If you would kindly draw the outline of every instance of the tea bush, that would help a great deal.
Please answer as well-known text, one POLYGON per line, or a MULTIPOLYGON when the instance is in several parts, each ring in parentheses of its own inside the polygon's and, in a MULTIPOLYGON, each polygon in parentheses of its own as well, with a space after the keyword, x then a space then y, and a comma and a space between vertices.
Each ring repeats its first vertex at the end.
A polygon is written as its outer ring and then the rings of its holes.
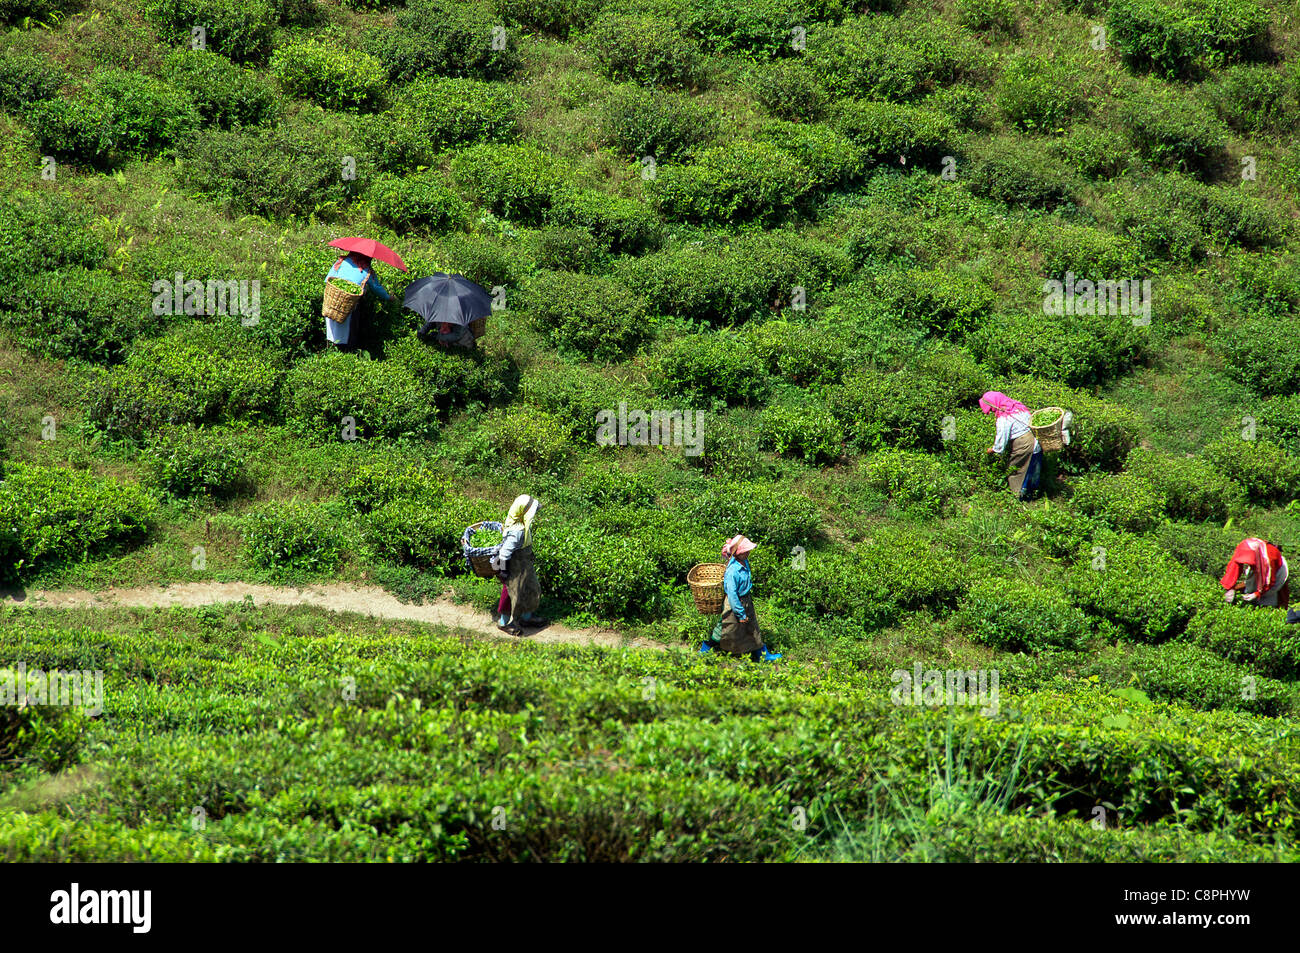
POLYGON ((1059 591, 1013 579, 992 578, 974 581, 962 601, 958 618, 961 624, 969 630, 974 641, 1005 651, 1039 652, 1052 649, 1078 649, 1086 642, 1092 631, 1091 621, 1059 591))
POLYGON ((422 164, 431 164, 438 153, 455 146, 484 142, 507 143, 516 138, 520 118, 525 108, 524 100, 511 87, 471 78, 427 77, 409 83, 395 93, 392 107, 365 123, 361 132, 362 138, 382 168, 392 171, 406 171, 422 164))
POLYGON ((759 446, 785 456, 799 457, 810 465, 825 465, 833 462, 841 455, 844 436, 840 423, 825 407, 815 403, 798 405, 774 405, 765 409, 759 418, 759 446))
POLYGON ((437 434, 438 424, 432 395, 423 390, 409 370, 399 363, 372 360, 359 354, 332 351, 303 360, 290 370, 285 381, 285 415, 317 439, 342 439, 345 428, 357 438, 388 437, 428 438, 437 434))
POLYGON ((580 610, 590 611, 602 618, 614 620, 643 617, 651 614, 658 584, 652 573, 646 571, 644 550, 638 543, 626 537, 595 532, 581 525, 568 524, 547 528, 539 525, 534 544, 539 575, 544 594, 553 596, 580 610))
POLYGON ((451 481, 419 460, 394 455, 390 448, 384 448, 354 466, 347 481, 341 489, 341 497, 361 514, 369 513, 396 501, 410 501, 430 504, 441 501, 450 494, 451 481))
POLYGON ((1219 72, 1209 86, 1208 93, 1220 119, 1238 132, 1248 135, 1279 133, 1295 127, 1300 120, 1300 89, 1295 78, 1271 66, 1260 64, 1237 64, 1219 72))
POLYGON ((514 395, 519 383, 519 370, 510 356, 486 353, 481 349, 466 353, 456 349, 447 349, 426 344, 413 334, 391 343, 385 347, 385 361, 400 365, 408 371, 426 397, 429 407, 444 410, 474 403, 493 404, 506 402, 514 395))
POLYGON ((87 82, 66 98, 48 99, 34 103, 28 114, 28 121, 44 153, 99 168, 111 167, 128 157, 147 155, 177 144, 199 124, 199 114, 187 93, 152 77, 120 69, 96 70, 87 82))
POLYGON ((738 53, 757 60, 791 54, 793 47, 790 29, 796 25, 825 20, 839 21, 848 11, 842 0, 750 0, 742 3, 720 5, 701 0, 690 0, 684 3, 669 0, 656 5, 681 24, 689 36, 698 40, 703 49, 710 53, 738 53))
POLYGON ((1236 245, 1248 248, 1264 248, 1279 244, 1287 228, 1273 211, 1256 197, 1237 190, 1207 185, 1178 174, 1170 174, 1153 179, 1120 196, 1117 192, 1112 197, 1117 227, 1137 241, 1145 254, 1180 261, 1195 261, 1205 258, 1209 249, 1236 245))
POLYGON ((960 409, 946 390, 923 378, 914 386, 902 386, 913 378, 905 373, 887 373, 868 368, 862 368, 845 377, 843 384, 827 390, 827 402, 831 411, 843 423, 849 444, 862 452, 887 446, 908 449, 937 449, 942 441, 944 418, 960 409))
POLYGON ((760 104, 778 119, 800 122, 811 122, 820 118, 828 102, 828 98, 817 74, 803 60, 778 60, 757 68, 751 81, 755 97, 760 104))
POLYGON ((1109 33, 1127 61, 1140 68, 1153 70, 1168 78, 1190 78, 1200 69, 1214 69, 1232 62, 1261 55, 1267 49, 1269 21, 1268 11, 1251 0, 1181 0, 1172 4, 1153 0, 1118 0, 1109 5, 1106 21, 1109 33))
POLYGON ((730 405, 759 403, 767 394, 770 384, 761 360, 738 336, 723 331, 680 336, 663 342, 652 355, 649 372, 650 380, 658 395, 682 398, 693 406, 706 408, 714 399, 730 405))
POLYGON ((563 352, 589 356, 598 361, 613 361, 631 352, 648 339, 652 331, 645 300, 626 289, 623 285, 607 278, 565 271, 543 271, 530 280, 525 289, 523 307, 529 311, 535 325, 548 336, 552 344, 563 352))
POLYGON ((234 495, 249 486, 246 468, 248 454, 243 440, 228 431, 207 431, 190 425, 183 427, 167 426, 146 445, 142 458, 145 484, 162 493, 181 499, 196 497, 224 498, 234 495))
POLYGON ((1016 7, 1012 0, 962 0, 957 9, 957 21, 963 26, 971 30, 1009 36, 1019 36, 1019 30, 1016 7))
POLYGON ((1081 314, 1054 316, 1016 313, 995 315, 966 338, 966 343, 983 364, 995 373, 1023 372, 1074 387, 1102 384, 1129 371, 1147 357, 1149 335, 1132 323, 1135 318, 1125 315, 1091 315, 1081 314))
POLYGON ((1181 633, 1198 610, 1211 604, 1219 590, 1215 581, 1191 573, 1178 564, 1157 542, 1130 537, 1098 535, 1092 546, 1082 552, 1067 581, 1066 593, 1087 613, 1112 622, 1134 640, 1153 643, 1165 641, 1181 633))
POLYGON ((568 423, 571 441, 594 445, 597 414, 603 410, 618 411, 620 402, 626 402, 633 408, 647 408, 649 397, 642 387, 602 374, 596 367, 557 362, 533 365, 525 372, 521 389, 522 396, 529 403, 568 423))
POLYGON ((394 83, 403 84, 428 74, 489 80, 503 79, 516 71, 521 63, 516 34, 507 29, 502 49, 495 49, 493 29, 501 24, 491 4, 483 2, 454 3, 449 0, 412 0, 394 16, 392 28, 374 28, 365 34, 363 48, 382 63, 394 83))
POLYGON ((690 88, 699 81, 703 64, 700 48, 673 20, 649 14, 609 10, 599 15, 581 39, 582 45, 593 54, 601 72, 616 82, 630 82, 651 86, 670 86, 690 88))
POLYGON ((470 234, 449 233, 439 237, 436 247, 442 254, 441 263, 449 273, 460 274, 490 290, 498 285, 511 290, 521 287, 526 274, 532 271, 531 263, 521 255, 518 246, 481 232, 470 234))
POLYGON ((647 186, 651 204, 667 218, 696 223, 724 223, 740 220, 770 221, 784 217, 807 197, 813 186, 811 172, 797 160, 768 142, 736 141, 727 145, 701 150, 691 164, 662 166, 647 186))
POLYGON ((154 498, 138 486, 96 476, 92 473, 36 464, 8 462, 0 486, 0 576, 7 581, 26 577, 31 571, 122 550, 140 542, 149 534, 157 508, 154 498))
POLYGON ((1123 109, 1122 117, 1134 146, 1142 157, 1163 170, 1172 169, 1199 176, 1211 176, 1225 160, 1228 132, 1209 107, 1183 96, 1166 94, 1143 96, 1129 100, 1123 109))
POLYGON ((672 161, 715 139, 719 131, 718 117, 713 110, 695 101, 689 95, 628 84, 615 88, 601 104, 599 121, 603 140, 621 154, 637 159, 650 155, 660 162, 672 161))
POLYGON ((1084 543, 1091 541, 1098 529, 1095 521, 1074 510, 1053 506, 1048 502, 1040 508, 1025 510, 1024 519, 1035 535, 1037 544, 1044 554, 1055 560, 1072 561, 1078 556, 1084 543))
POLYGON ((454 575, 468 570, 461 546, 461 538, 466 527, 482 520, 500 520, 503 515, 488 501, 451 496, 444 498, 430 499, 422 497, 401 497, 379 504, 360 521, 361 538, 368 551, 376 558, 401 565, 413 566, 436 575, 454 575))
POLYGON ((1220 438, 1207 445, 1201 455, 1211 467, 1244 489, 1250 503, 1267 506, 1284 505, 1300 495, 1300 458, 1273 442, 1265 439, 1245 440, 1238 434, 1232 434, 1220 438))
POLYGON ((349 50, 332 43, 309 38, 293 41, 276 49, 269 62, 269 69, 286 92, 310 100, 329 109, 373 111, 379 104, 383 95, 386 77, 384 66, 376 58, 362 51, 349 50))
POLYGON ((1267 677, 1295 682, 1300 678, 1300 627, 1286 624, 1283 612, 1258 607, 1226 606, 1209 611, 1200 611, 1189 624, 1182 638, 1192 644, 1200 646, 1227 660, 1241 664, 1267 677))
POLYGON ((755 130, 755 139, 775 146, 793 157, 811 173, 814 189, 823 191, 850 186, 861 180, 869 165, 866 153, 846 136, 822 124, 809 124, 772 120, 755 130))
POLYGON ((1065 135, 1052 141, 1051 150, 1072 171, 1090 179, 1113 179, 1127 172, 1136 164, 1137 158, 1128 136, 1121 132, 1110 128, 1073 122, 1065 135))
POLYGON ((314 121, 301 115, 283 122, 250 129, 210 130, 188 142, 181 151, 184 162, 179 172, 182 182, 239 214, 254 214, 269 218, 283 218, 336 210, 346 204, 355 193, 358 181, 341 178, 345 156, 356 156, 361 150, 345 135, 339 118, 314 121))
POLYGON ((4 59, 0 63, 0 109, 15 114, 24 112, 35 103, 55 98, 67 77, 63 69, 33 52, 6 49, 4 59))
POLYGON ((1086 108, 1086 101, 1073 83, 1073 75, 1059 64, 1036 55, 1025 55, 1013 59, 1003 72, 999 82, 996 97, 998 107, 1004 117, 1013 124, 1030 131, 1049 132, 1065 127, 1086 108))
POLYGON ((1300 351, 1291 345, 1300 329, 1300 322, 1293 317, 1269 317, 1248 318, 1234 323, 1214 337, 1214 348, 1223 356, 1228 374, 1260 394, 1282 396, 1293 394, 1300 390, 1300 351))
MULTIPOLYGON (((512 465, 534 472, 558 474, 564 471, 573 452, 570 442, 570 423, 544 411, 527 411, 512 408, 489 416, 483 423, 483 430, 492 452, 512 465)), ((594 416, 592 426, 594 432, 594 416)))
POLYGON ((274 579, 289 579, 328 574, 336 569, 344 557, 346 545, 331 514, 320 505, 294 499, 287 501, 269 501, 258 505, 243 515, 239 522, 245 557, 253 568, 265 571, 274 579))
POLYGON ((723 477, 732 480, 746 480, 752 478, 759 468, 759 452, 757 436, 751 428, 740 426, 726 416, 714 413, 710 415, 703 430, 701 454, 685 456, 687 463, 706 474, 723 477))
POLYGON ((497 214, 513 220, 528 223, 540 223, 563 179, 560 165, 549 155, 530 145, 499 145, 479 144, 462 149, 450 159, 452 182, 475 202, 497 214))
POLYGON ((404 230, 416 227, 437 231, 466 227, 469 219, 469 209, 456 193, 451 190, 439 172, 429 169, 401 177, 384 174, 376 177, 367 193, 367 200, 381 219, 395 229, 404 230))
POLYGON ((878 298, 903 321, 920 323, 941 334, 959 335, 980 325, 991 312, 995 298, 987 283, 968 273, 941 268, 912 269, 886 271, 872 282, 878 298))
POLYGON ((192 323, 180 327, 160 338, 136 343, 121 366, 101 376, 91 388, 86 419, 111 437, 139 439, 162 429, 165 425, 207 424, 244 419, 271 419, 279 408, 279 388, 285 373, 280 359, 257 346, 233 326, 192 323))
POLYGON ((162 38, 172 44, 189 43, 193 25, 201 24, 206 28, 205 39, 208 48, 239 62, 260 61, 271 51, 273 33, 279 18, 276 8, 265 0, 160 0, 149 0, 144 6, 144 15, 156 25, 162 38))
POLYGON ((608 263, 608 251, 595 237, 589 229, 581 227, 550 226, 537 230, 532 236, 531 252, 534 260, 539 268, 544 270, 576 272, 591 274, 604 270, 608 263))
POLYGON ((275 88, 259 74, 235 63, 221 54, 208 51, 181 50, 170 54, 166 61, 167 75, 190 96, 205 123, 224 128, 259 125, 273 117, 277 107, 275 88))
POLYGON ((103 364, 120 363, 126 350, 136 338, 156 331, 161 322, 150 310, 147 297, 128 283, 106 271, 68 267, 28 275, 10 285, 12 292, 0 309, 0 325, 8 329, 23 347, 52 358, 76 358, 103 364))
POLYGON ((1073 502, 1082 512, 1120 531, 1140 533, 1150 530, 1162 519, 1168 500, 1160 488, 1154 486, 1143 476, 1124 472, 1115 474, 1095 473, 1082 476, 1073 486, 1073 502))
POLYGON ((871 161, 893 165, 901 164, 919 168, 937 168, 942 156, 956 152, 956 131, 950 117, 929 107, 885 102, 871 102, 860 100, 841 100, 833 107, 829 123, 838 131, 858 146, 871 161))
POLYGON ((102 263, 105 256, 104 243, 89 229, 89 216, 84 209, 57 195, 16 191, 10 191, 0 205, 0 279, 7 284, 19 281, 29 275, 35 262, 43 269, 54 270, 66 267, 92 269, 102 263))
POLYGON ((959 563, 946 553, 932 550, 928 540, 911 530, 891 527, 849 553, 808 551, 805 568, 773 567, 768 577, 756 570, 761 585, 766 582, 775 602, 811 613, 845 619, 870 631, 896 624, 904 613, 924 608, 941 612, 955 607, 969 585, 959 563))
POLYGON ((589 189, 578 189, 565 186, 552 195, 549 219, 557 224, 585 228, 614 254, 639 255, 658 248, 662 239, 662 223, 650 208, 640 201, 589 189))
MULTIPOLYGON (((55 774, 77 762, 82 754, 83 742, 91 723, 90 718, 84 710, 73 705, 56 703, 63 687, 50 683, 55 674, 20 672, 14 668, 0 667, 0 683, 5 685, 5 703, 0 706, 0 766, 0 775, 29 765, 44 773, 55 774), (14 699, 8 697, 9 686, 13 686, 14 699)), ((83 696, 84 704, 89 708, 93 702, 83 696)))
POLYGON ((884 15, 869 15, 845 20, 841 25, 810 30, 805 58, 835 97, 855 96, 867 99, 906 101, 953 82, 975 66, 978 58, 968 37, 952 25, 939 20, 907 21, 884 15))
POLYGON ((803 288, 809 307, 847 277, 852 265, 841 250, 828 244, 778 232, 690 244, 618 263, 613 275, 649 301, 653 312, 663 317, 719 325, 736 325, 754 316, 790 305, 795 288, 803 288))
POLYGON ((758 544, 764 544, 783 554, 796 544, 807 546, 819 531, 820 522, 816 507, 811 500, 790 488, 761 483, 720 481, 708 484, 702 491, 678 503, 681 511, 704 527, 713 530, 726 539, 742 533, 758 544))
POLYGON ((1296 706, 1295 686, 1252 674, 1248 667, 1230 662, 1194 644, 1172 643, 1158 646, 1134 646, 1126 650, 1112 650, 1101 658, 1103 666, 1114 661, 1135 674, 1142 689, 1154 699, 1179 702, 1197 710, 1238 710, 1274 717, 1293 713, 1296 706), (1248 676, 1256 689, 1249 694, 1242 690, 1248 676))
POLYGON ((965 181, 974 194, 1011 206, 1051 209, 1074 201, 1077 186, 1068 168, 1056 158, 1046 146, 1030 145, 1025 140, 993 142, 970 161, 965 181))
POLYGON ((800 386, 831 385, 839 383, 851 362, 849 343, 838 335, 816 325, 795 323, 785 318, 781 318, 746 327, 750 344, 761 357, 768 372, 800 386))
POLYGON ((1093 226, 1069 224, 1054 220, 1045 224, 1041 233, 1035 235, 1034 240, 1042 255, 1043 275, 1064 281, 1068 271, 1076 276, 1098 281, 1108 278, 1118 280, 1119 276, 1134 277, 1142 273, 1139 250, 1132 239, 1093 226))
POLYGON ((1151 485, 1154 490, 1166 498, 1166 511, 1171 518, 1193 522, 1210 520, 1221 522, 1240 511, 1245 505, 1245 491, 1216 468, 1196 457, 1179 457, 1138 447, 1129 452, 1125 468, 1151 485))
POLYGON ((560 38, 568 38, 570 34, 585 29, 603 8, 603 0, 529 0, 496 0, 494 6, 508 21, 529 29, 560 38))
POLYGON ((942 515, 948 508, 948 503, 967 488, 967 482, 946 465, 943 459, 926 453, 910 450, 886 449, 875 452, 860 462, 859 468, 866 486, 887 497, 899 508, 929 516, 942 515))

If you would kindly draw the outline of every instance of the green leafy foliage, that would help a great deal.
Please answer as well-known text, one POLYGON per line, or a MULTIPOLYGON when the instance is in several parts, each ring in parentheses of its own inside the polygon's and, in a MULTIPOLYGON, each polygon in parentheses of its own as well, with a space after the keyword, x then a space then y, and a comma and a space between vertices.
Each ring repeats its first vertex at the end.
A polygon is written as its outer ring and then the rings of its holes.
POLYGON ((463 149, 452 157, 450 165, 452 182, 475 202, 497 214, 522 222, 538 222, 543 218, 563 180, 560 166, 551 156, 531 145, 497 145, 479 144, 463 149))
POLYGON ((168 76, 190 96, 204 122, 224 128, 258 125, 272 118, 278 105, 274 87, 258 73, 237 64, 219 53, 209 51, 179 50, 169 55, 166 64, 168 76))
POLYGON ((321 505, 292 499, 288 501, 271 501, 260 504, 241 517, 240 524, 244 555, 253 567, 265 571, 274 579, 287 579, 323 575, 335 570, 345 555, 345 545, 331 516, 321 505))
POLYGON ((1123 118, 1134 146, 1142 157, 1163 170, 1173 170, 1206 177, 1215 172, 1226 158, 1225 148, 1228 132, 1209 107, 1185 97, 1169 93, 1143 96, 1128 102, 1124 109, 1123 118))
POLYGON ((1096 473, 1083 476, 1073 486, 1073 503, 1085 514, 1091 516, 1117 530, 1138 533, 1149 531, 1163 518, 1163 512, 1168 504, 1165 494, 1143 477, 1132 473, 1096 473))
POLYGON ((1117 0, 1109 5, 1107 21, 1108 32, 1129 62, 1140 68, 1153 70, 1166 77, 1192 77, 1198 70, 1219 67, 1232 62, 1261 55, 1267 47, 1269 20, 1267 10, 1251 0, 1178 0, 1172 3, 1159 0, 1117 0))
POLYGON ((865 485, 872 490, 885 496, 894 504, 906 512, 918 513, 929 516, 941 515, 947 510, 949 502, 965 490, 967 482, 939 457, 914 450, 884 449, 871 454, 860 463, 860 470, 865 485))
POLYGON ((222 498, 231 496, 247 487, 249 482, 246 467, 248 454, 245 442, 232 432, 203 430, 190 425, 185 427, 168 426, 149 442, 144 451, 145 484, 162 493, 181 499, 196 497, 222 498))
POLYGON ((613 361, 633 351, 651 335, 646 301, 617 282, 602 277, 562 271, 542 271, 525 288, 524 307, 528 309, 536 326, 548 335, 553 345, 562 351, 591 357, 598 361, 613 361))
POLYGON ((769 143, 736 141, 727 145, 702 149, 691 164, 662 166, 648 185, 651 204, 667 218, 697 223, 721 223, 739 220, 771 221, 783 217, 802 202, 814 185, 811 173, 798 160, 769 143))
POLYGON ((128 548, 142 541, 150 530, 157 509, 154 499, 139 487, 81 471, 27 463, 8 463, 0 487, 0 579, 22 579, 32 571, 128 548))
POLYGON ((290 370, 285 380, 285 416, 320 439, 354 439, 343 436, 345 432, 358 438, 430 437, 438 431, 438 419, 429 394, 420 387, 414 375, 401 363, 372 360, 360 354, 331 351, 302 361, 290 370))
POLYGON ((1207 445, 1201 454, 1207 463, 1224 476, 1243 488, 1249 501, 1254 504, 1275 505, 1288 503, 1300 494, 1300 458, 1270 440, 1262 439, 1246 439, 1239 433, 1231 433, 1207 445))
POLYGON ((574 449, 569 444, 569 423, 545 411, 511 409, 490 416, 483 424, 483 431, 492 452, 512 465, 541 473, 561 473, 567 465, 574 449))
POLYGON ((761 359, 738 336, 724 332, 707 332, 681 336, 665 341, 651 357, 650 380, 657 393, 664 396, 681 397, 693 406, 704 406, 716 399, 730 406, 759 402, 767 393, 769 381, 761 359))
POLYGON ((145 16, 156 24, 163 39, 173 43, 190 43, 192 27, 203 24, 207 47, 236 61, 260 61, 270 52, 274 30, 279 18, 276 8, 265 0, 150 0, 144 7, 145 16))
POLYGON ((418 227, 439 231, 460 227, 468 222, 469 210, 463 201, 447 184, 444 178, 436 170, 427 170, 406 176, 381 175, 375 179, 367 194, 367 199, 379 217, 395 229, 418 227))
POLYGON ((1188 642, 1206 649, 1227 660, 1241 664, 1269 678, 1296 681, 1300 674, 1300 628, 1286 623, 1284 612, 1264 608, 1240 606, 1227 606, 1210 611, 1200 611, 1189 624, 1182 638, 1188 642))
POLYGON ((998 108, 1008 121, 1024 129, 1042 132, 1051 132, 1064 127, 1086 107, 1084 98, 1075 87, 1073 77, 1069 70, 1054 62, 1037 55, 1025 55, 1012 60, 1001 76, 996 97, 998 108))
POLYGON ((777 404, 764 409, 759 420, 759 446, 782 455, 801 458, 811 465, 823 465, 833 462, 842 453, 843 433, 839 422, 825 407, 810 403, 802 405, 777 404))
POLYGON ((631 82, 651 86, 691 87, 698 82, 702 65, 702 58, 698 44, 685 34, 674 21, 654 15, 610 10, 597 17, 580 41, 594 56, 600 70, 615 82, 631 82))
POLYGON ((661 162, 675 160, 717 137, 719 124, 715 112, 684 94, 629 84, 615 88, 601 104, 600 121, 603 140, 623 155, 638 159, 650 156, 661 162))
POLYGON ((710 484, 699 493, 681 502, 682 510, 702 525, 728 538, 742 533, 758 544, 765 544, 781 555, 795 545, 807 545, 820 529, 816 506, 806 497, 794 490, 774 485, 749 481, 743 482, 721 481, 710 484))
POLYGON ((1173 518, 1194 522, 1210 520, 1221 522, 1242 509, 1245 503, 1245 491, 1217 468, 1197 457, 1179 457, 1138 447, 1130 452, 1124 468, 1144 481, 1165 498, 1166 513, 1173 518))
POLYGON ((276 49, 269 62, 269 69, 285 91, 331 109, 370 111, 377 107, 382 97, 386 78, 384 66, 374 57, 364 52, 345 49, 335 44, 314 39, 295 40, 276 49))
POLYGON ((385 66, 392 81, 401 84, 428 75, 434 75, 492 80, 508 77, 519 67, 518 36, 507 29, 501 43, 494 42, 494 28, 503 26, 491 5, 484 2, 459 3, 448 0, 412 0, 394 18, 392 28, 372 28, 365 36, 365 49, 385 66))
POLYGON ((383 168, 394 171, 410 170, 421 164, 430 164, 438 153, 455 146, 483 142, 506 143, 516 138, 520 118, 525 108, 523 99, 510 87, 473 78, 455 77, 426 77, 411 82, 396 93, 392 107, 364 124, 361 137, 383 168))
POLYGON ((1053 649, 1077 649, 1088 639, 1092 629, 1091 621, 1059 591, 1013 579, 991 578, 974 581, 962 601, 959 617, 962 624, 968 627, 975 641, 1004 650, 1037 652, 1053 649))

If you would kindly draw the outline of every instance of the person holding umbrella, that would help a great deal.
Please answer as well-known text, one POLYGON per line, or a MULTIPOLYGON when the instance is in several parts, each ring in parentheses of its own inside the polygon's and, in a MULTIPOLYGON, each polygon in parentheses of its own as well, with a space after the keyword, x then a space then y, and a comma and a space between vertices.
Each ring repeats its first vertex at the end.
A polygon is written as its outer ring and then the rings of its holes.
POLYGON ((492 309, 492 298, 486 289, 460 275, 451 275, 439 272, 411 283, 404 294, 403 305, 424 318, 425 322, 418 334, 421 340, 429 342, 436 329, 436 342, 442 345, 476 349, 475 336, 470 326, 472 322, 490 316, 492 309))
MULTIPOLYGON (((395 252, 373 239, 353 237, 334 240, 330 245, 348 253, 339 257, 325 279, 336 278, 352 282, 363 288, 363 293, 370 291, 383 302, 389 300, 390 296, 373 272, 374 257, 405 272, 407 266, 395 252)), ((373 316, 372 300, 366 295, 341 322, 326 316, 326 339, 342 351, 356 351, 369 344, 369 325, 373 316)))

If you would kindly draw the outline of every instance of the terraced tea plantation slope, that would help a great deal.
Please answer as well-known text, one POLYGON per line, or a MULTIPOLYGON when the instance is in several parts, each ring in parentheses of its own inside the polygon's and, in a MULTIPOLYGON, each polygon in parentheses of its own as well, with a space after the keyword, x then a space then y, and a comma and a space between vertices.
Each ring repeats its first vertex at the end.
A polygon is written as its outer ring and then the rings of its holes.
POLYGON ((1002 696, 996 717, 891 705, 875 678, 801 663, 775 668, 656 653, 498 649, 423 632, 336 621, 301 610, 277 615, 235 607, 227 610, 117 611, 88 629, 51 610, 6 610, 2 662, 20 657, 48 671, 98 669, 104 673, 104 712, 91 720, 61 709, 27 709, 26 764, 6 763, 0 854, 7 860, 709 860, 816 859, 1145 860, 1178 859, 1296 860, 1292 834, 1300 785, 1295 735, 1273 720, 1115 698, 1085 681, 1066 690, 1002 696), (1085 822, 1100 804, 1121 805, 1104 833, 1085 822), (56 783, 43 772, 76 764, 56 783))
POLYGON ((447 596, 493 615, 500 587, 467 574, 460 534, 527 491, 542 502, 535 540, 545 615, 576 628, 603 626, 690 652, 714 624, 695 610, 684 575, 740 531, 754 539, 755 605, 766 641, 785 657, 774 671, 704 659, 462 646, 414 628, 397 635, 318 617, 8 613, 0 638, 6 664, 102 659, 111 692, 100 720, 55 717, 40 733, 6 721, 1 843, 16 856, 130 856, 152 837, 157 856, 796 857, 1263 858, 1290 856, 1300 636, 1279 611, 1224 605, 1217 580, 1237 541, 1259 535, 1292 555, 1300 542, 1300 144, 1300 7, 1281 0, 733 0, 471 0, 11 0, 0 7, 0 287, 0 583, 22 589, 154 587, 172 582, 369 583, 413 601, 447 596), (412 267, 375 270, 392 299, 376 305, 358 354, 330 350, 320 309, 331 238, 360 233, 392 245, 412 267), (1040 500, 1013 500, 978 399, 986 389, 1074 413, 1071 446, 1047 458, 1040 500), (409 282, 438 270, 468 275, 502 302, 473 355, 426 346, 400 300, 409 282), (1001 707, 894 705, 894 672, 997 674, 1001 707), (659 409, 689 425, 657 443, 637 440, 636 415, 659 409), (332 680, 356 676, 358 696, 344 704, 332 680), (941 774, 947 740, 968 774, 941 774))

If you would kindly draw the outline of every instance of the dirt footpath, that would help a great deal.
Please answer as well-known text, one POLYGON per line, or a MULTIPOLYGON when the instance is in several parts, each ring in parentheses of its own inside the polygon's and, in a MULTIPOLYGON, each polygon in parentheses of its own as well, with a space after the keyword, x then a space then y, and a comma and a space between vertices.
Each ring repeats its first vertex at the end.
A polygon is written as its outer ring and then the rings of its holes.
POLYGON ((409 620, 470 631, 482 636, 509 641, 663 649, 663 644, 640 638, 628 638, 618 631, 603 629, 574 629, 555 623, 539 629, 525 629, 524 639, 516 639, 499 631, 494 620, 486 612, 444 600, 418 605, 401 602, 388 592, 375 587, 335 584, 297 588, 238 583, 181 583, 166 587, 106 590, 99 592, 79 590, 30 590, 17 597, 7 593, 0 601, 4 604, 49 607, 129 606, 136 607, 195 607, 217 603, 241 602, 250 596, 255 605, 310 605, 333 612, 352 612, 372 617, 409 620))

